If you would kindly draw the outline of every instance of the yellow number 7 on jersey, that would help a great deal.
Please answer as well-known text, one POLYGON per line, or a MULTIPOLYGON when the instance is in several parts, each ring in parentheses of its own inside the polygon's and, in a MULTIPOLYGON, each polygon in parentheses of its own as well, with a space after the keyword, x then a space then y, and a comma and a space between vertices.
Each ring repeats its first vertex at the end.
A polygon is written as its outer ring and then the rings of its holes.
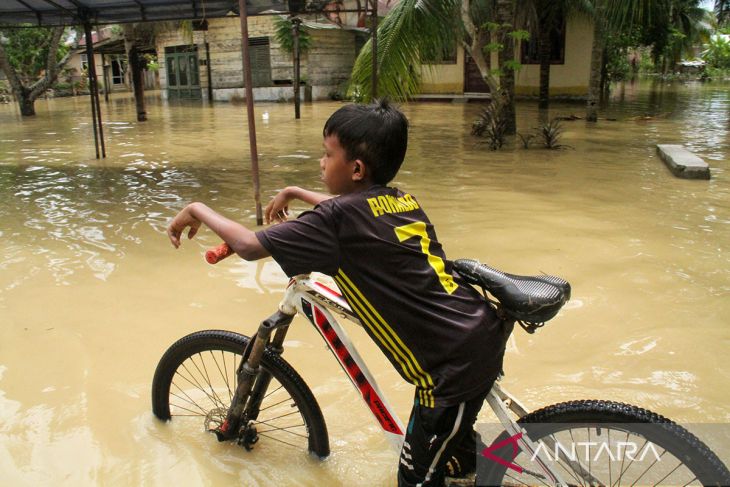
POLYGON ((422 252, 426 255, 429 263, 436 273, 441 284, 449 295, 451 294, 459 287, 454 281, 452 276, 446 273, 444 261, 439 257, 430 253, 429 249, 431 241, 426 232, 426 223, 418 221, 413 223, 395 228, 395 232, 400 242, 403 242, 413 237, 420 237, 421 248, 422 252))

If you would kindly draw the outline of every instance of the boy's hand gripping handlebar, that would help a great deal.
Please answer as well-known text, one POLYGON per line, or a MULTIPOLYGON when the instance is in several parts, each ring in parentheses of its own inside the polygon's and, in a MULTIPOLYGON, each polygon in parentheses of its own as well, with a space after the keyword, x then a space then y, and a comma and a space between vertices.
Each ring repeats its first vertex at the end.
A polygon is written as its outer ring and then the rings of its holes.
POLYGON ((215 264, 229 256, 234 254, 235 252, 230 248, 228 244, 224 242, 218 246, 213 248, 206 251, 205 256, 206 261, 210 264, 215 264))

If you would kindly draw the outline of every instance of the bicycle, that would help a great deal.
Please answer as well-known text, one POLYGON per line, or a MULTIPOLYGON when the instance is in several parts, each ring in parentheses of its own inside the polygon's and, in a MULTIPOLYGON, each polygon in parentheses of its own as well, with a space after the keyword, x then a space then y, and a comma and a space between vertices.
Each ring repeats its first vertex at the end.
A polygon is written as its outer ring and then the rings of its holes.
MULTIPOLYGON (((162 420, 188 416, 202 422, 203 430, 215 433, 219 441, 235 441, 249 451, 262 440, 279 442, 325 459, 331 452, 326 423, 315 396, 297 371, 282 358, 287 330, 298 313, 314 325, 359 393, 383 431, 396 449, 401 448, 405 428, 337 318, 361 323, 337 288, 317 274, 292 277, 277 311, 261 323, 253 337, 222 330, 197 331, 178 340, 167 349, 156 368, 152 386, 153 413, 162 420)), ((530 412, 513 396, 496 382, 486 400, 504 429, 481 453, 485 460, 478 463, 478 485, 634 485, 638 483, 653 485, 730 485, 730 473, 721 460, 705 444, 687 430, 664 417, 640 407, 604 400, 568 401, 530 412), (587 445, 584 456, 575 450, 575 445, 587 445), (624 448, 620 464, 616 454, 624 448), (632 444, 634 456, 626 455, 632 444)), ((517 323, 531 334, 554 317, 570 296, 570 284, 555 276, 522 276, 504 273, 473 260, 454 260, 454 268, 469 284, 479 287, 507 324, 507 337, 517 323)), ((225 244, 206 253, 207 262, 215 263, 233 252, 225 244)))

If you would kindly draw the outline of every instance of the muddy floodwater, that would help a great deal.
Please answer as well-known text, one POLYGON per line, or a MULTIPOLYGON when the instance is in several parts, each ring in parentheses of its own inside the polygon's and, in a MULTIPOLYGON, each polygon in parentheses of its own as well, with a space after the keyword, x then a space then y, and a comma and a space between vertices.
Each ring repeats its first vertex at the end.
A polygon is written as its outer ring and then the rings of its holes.
MULTIPOLYGON (((37 117, 22 121, 15 105, 0 105, 0 486, 74 485, 394 485, 397 455, 312 326, 298 317, 290 331, 284 356, 301 374, 317 396, 329 428, 332 455, 323 462, 261 442, 252 452, 215 440, 212 435, 159 422, 151 413, 150 388, 157 360, 173 341, 197 329, 220 328, 252 334, 259 321, 275 310, 288 279, 271 259, 250 263, 233 258, 211 267, 203 261, 203 250, 219 242, 209 230, 174 251, 163 231, 169 219, 189 201, 200 200, 246 225, 256 226, 244 105, 168 103, 152 92, 147 101, 149 122, 136 123, 131 96, 119 93, 102 105, 108 158, 95 160, 87 97, 37 101, 37 117)), ((518 143, 494 153, 468 134, 480 104, 428 103, 403 105, 412 127, 407 158, 394 183, 416 196, 433 221, 449 258, 474 257, 510 273, 553 273, 571 281, 574 296, 561 313, 533 336, 517 328, 508 347, 503 385, 532 409, 569 399, 602 398, 635 403, 683 423, 730 423, 730 171, 730 86, 694 84, 617 86, 597 126, 578 120, 563 122, 565 150, 522 149, 518 143), (655 143, 681 143, 711 164, 711 181, 684 180, 673 177, 655 153, 655 143)), ((279 189, 292 184, 323 190, 318 169, 323 121, 341 104, 326 102, 302 105, 302 120, 296 121, 290 104, 256 104, 263 202, 279 189)), ((360 329, 347 327, 387 396, 406 420, 413 389, 399 377, 360 329)), ((536 101, 518 104, 518 132, 527 133, 537 125, 536 101)), ((550 116, 584 115, 583 104, 553 103, 550 116)))

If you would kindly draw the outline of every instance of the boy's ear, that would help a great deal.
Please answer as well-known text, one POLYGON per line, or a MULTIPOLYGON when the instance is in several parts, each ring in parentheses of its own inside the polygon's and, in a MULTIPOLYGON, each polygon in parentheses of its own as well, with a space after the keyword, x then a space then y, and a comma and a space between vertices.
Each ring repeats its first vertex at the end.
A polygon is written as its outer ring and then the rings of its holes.
POLYGON ((367 167, 360 159, 356 159, 353 166, 352 181, 360 181, 364 180, 369 176, 367 167))

